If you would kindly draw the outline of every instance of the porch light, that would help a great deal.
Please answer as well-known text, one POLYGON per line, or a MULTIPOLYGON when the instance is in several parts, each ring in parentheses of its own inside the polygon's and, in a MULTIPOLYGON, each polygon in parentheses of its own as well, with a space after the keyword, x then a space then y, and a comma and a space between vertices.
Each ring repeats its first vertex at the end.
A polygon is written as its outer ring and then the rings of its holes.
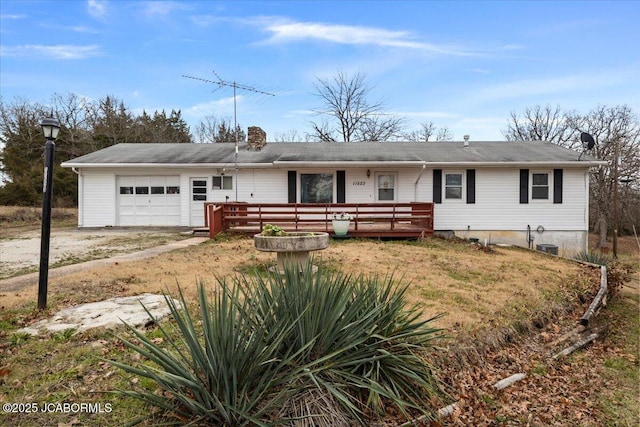
POLYGON ((44 136, 46 140, 54 140, 57 138, 60 128, 59 122, 55 119, 51 117, 44 119, 41 124, 42 129, 44 136))

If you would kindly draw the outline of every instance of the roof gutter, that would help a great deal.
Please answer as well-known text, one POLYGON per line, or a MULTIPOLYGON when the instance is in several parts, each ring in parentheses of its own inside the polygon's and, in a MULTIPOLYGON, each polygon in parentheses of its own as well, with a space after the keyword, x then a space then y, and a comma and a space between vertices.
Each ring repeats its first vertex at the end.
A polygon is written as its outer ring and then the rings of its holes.
POLYGON ((522 167, 530 167, 534 166, 545 167, 555 166, 566 167, 593 167, 606 164, 608 163, 604 161, 537 161, 525 162, 520 161, 516 162, 424 162, 430 167, 441 168, 452 167, 494 167, 499 168, 522 167))
MULTIPOLYGON (((284 167, 377 167, 432 167, 436 168, 465 167, 529 167, 536 166, 547 167, 551 166, 568 167, 592 167, 608 164, 604 161, 566 161, 498 162, 440 162, 418 161, 381 161, 317 161, 275 161, 271 163, 238 163, 238 168, 261 168, 284 167)), ((223 163, 85 163, 65 162, 60 165, 66 168, 185 168, 193 169, 198 168, 218 168, 235 166, 235 164, 227 162, 223 163)))
POLYGON ((274 161, 273 165, 277 167, 283 166, 290 167, 321 167, 325 166, 330 167, 365 167, 382 166, 386 167, 391 166, 420 167, 424 165, 425 161, 387 161, 381 160, 379 161, 274 161))
MULTIPOLYGON (((60 165, 66 168, 151 168, 187 168, 191 169, 196 168, 225 168, 235 167, 234 162, 218 163, 83 163, 65 162, 60 165)), ((268 168, 273 167, 273 163, 239 163, 237 167, 246 168, 268 168)))

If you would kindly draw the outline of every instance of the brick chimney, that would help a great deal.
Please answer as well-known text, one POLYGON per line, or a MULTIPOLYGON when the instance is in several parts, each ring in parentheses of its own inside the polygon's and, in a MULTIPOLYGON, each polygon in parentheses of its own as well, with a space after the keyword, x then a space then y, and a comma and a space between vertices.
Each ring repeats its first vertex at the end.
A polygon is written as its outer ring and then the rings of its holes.
POLYGON ((266 134, 264 130, 257 126, 249 126, 248 129, 247 141, 249 150, 254 151, 260 151, 266 144, 266 134))

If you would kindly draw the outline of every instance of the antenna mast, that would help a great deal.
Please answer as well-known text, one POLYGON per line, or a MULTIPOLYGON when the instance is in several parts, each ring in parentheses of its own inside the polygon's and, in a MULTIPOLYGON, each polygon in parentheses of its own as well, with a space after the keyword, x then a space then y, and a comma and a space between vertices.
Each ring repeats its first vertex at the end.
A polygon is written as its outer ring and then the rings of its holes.
POLYGON ((235 192, 236 194, 235 201, 238 202, 238 167, 237 163, 238 155, 238 141, 237 118, 237 110, 236 93, 238 89, 268 96, 275 96, 275 94, 259 90, 254 87, 238 83, 235 81, 231 82, 222 79, 214 69, 212 71, 217 80, 206 79, 187 75, 183 75, 183 77, 217 85, 214 92, 223 87, 233 87, 234 117, 234 129, 235 151, 235 163, 236 179, 235 192))

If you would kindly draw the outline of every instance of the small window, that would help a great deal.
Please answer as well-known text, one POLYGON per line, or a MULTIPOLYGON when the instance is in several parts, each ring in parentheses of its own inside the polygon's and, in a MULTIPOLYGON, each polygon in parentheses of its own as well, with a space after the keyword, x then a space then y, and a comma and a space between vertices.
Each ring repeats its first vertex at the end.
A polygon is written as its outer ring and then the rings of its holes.
POLYGON ((206 187, 207 183, 206 180, 194 180, 192 184, 194 188, 195 187, 206 187))
POLYGON ((180 187, 178 186, 167 186, 166 189, 166 194, 179 194, 180 192, 180 187))
POLYGON ((378 197, 378 201, 395 201, 395 175, 391 174, 377 174, 378 197))
POLYGON ((532 200, 548 200, 549 196, 549 173, 532 173, 532 200))
POLYGON ((207 193, 207 189, 202 187, 194 187, 193 189, 193 193, 196 194, 205 194, 207 193))
POLYGON ((123 195, 129 195, 133 194, 133 187, 120 187, 120 194, 123 195))
POLYGON ((233 188, 233 177, 229 176, 213 176, 212 179, 212 188, 215 190, 232 190, 233 188))
POLYGON ((207 201, 206 194, 201 195, 195 194, 193 196, 193 200, 196 201, 207 201))
POLYGON ((165 187, 161 186, 152 186, 151 189, 151 194, 156 194, 156 195, 165 193, 165 187))
POLYGON ((149 187, 135 187, 135 194, 149 194, 149 187))
POLYGON ((445 199, 462 199, 462 180, 463 182, 462 174, 446 174, 445 181, 445 199))

